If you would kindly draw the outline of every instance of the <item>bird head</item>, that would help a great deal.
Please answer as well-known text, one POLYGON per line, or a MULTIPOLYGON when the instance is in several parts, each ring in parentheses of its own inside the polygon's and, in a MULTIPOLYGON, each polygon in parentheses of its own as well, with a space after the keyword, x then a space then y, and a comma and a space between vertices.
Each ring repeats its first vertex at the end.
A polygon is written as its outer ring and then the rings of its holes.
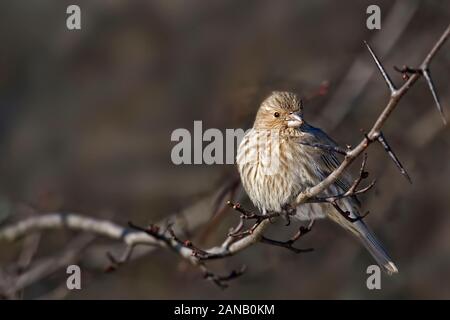
POLYGON ((303 107, 302 102, 296 94, 288 92, 283 92, 275 91, 263 101, 257 113, 254 125, 254 129, 262 129, 269 130, 276 129, 299 128, 304 123, 303 118, 303 107))

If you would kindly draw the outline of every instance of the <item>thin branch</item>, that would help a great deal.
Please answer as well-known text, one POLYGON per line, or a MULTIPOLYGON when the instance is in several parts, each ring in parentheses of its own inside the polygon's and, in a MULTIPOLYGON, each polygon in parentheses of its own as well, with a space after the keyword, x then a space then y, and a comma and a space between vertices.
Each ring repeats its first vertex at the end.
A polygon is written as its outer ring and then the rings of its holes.
POLYGON ((31 263, 38 250, 41 239, 41 234, 39 233, 35 233, 37 234, 31 234, 26 237, 23 243, 23 249, 21 253, 17 262, 17 266, 19 270, 18 270, 20 273, 27 269, 31 263))
POLYGON ((107 251, 106 254, 111 263, 105 270, 106 272, 110 272, 115 270, 120 266, 125 263, 129 261, 130 258, 135 247, 135 245, 128 245, 122 254, 119 258, 116 258, 111 252, 107 251))
POLYGON ((313 248, 301 249, 293 247, 293 244, 299 240, 302 237, 311 231, 314 224, 314 220, 311 220, 309 225, 308 226, 308 227, 301 226, 295 235, 290 239, 284 242, 271 239, 264 237, 261 238, 261 242, 267 244, 276 246, 283 247, 298 254, 298 253, 302 253, 311 252, 314 250, 313 248))
POLYGON ((350 222, 353 223, 361 220, 365 218, 369 213, 370 212, 367 212, 364 214, 360 216, 352 217, 350 212, 342 209, 337 203, 338 202, 333 202, 332 204, 335 209, 346 219, 350 222))
POLYGON ((240 269, 236 270, 232 270, 228 275, 224 276, 220 276, 213 273, 208 269, 206 267, 203 263, 200 267, 203 273, 203 277, 207 280, 211 281, 222 289, 226 289, 228 286, 228 282, 235 279, 239 277, 245 273, 247 269, 246 265, 243 265, 240 269))

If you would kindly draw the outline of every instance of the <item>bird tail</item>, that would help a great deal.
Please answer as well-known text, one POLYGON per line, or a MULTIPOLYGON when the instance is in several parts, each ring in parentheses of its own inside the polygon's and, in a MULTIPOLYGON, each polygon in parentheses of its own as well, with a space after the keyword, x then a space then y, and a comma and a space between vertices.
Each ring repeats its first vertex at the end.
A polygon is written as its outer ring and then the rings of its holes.
POLYGON ((366 248, 368 250, 375 260, 383 269, 387 274, 391 275, 395 273, 398 273, 398 269, 386 251, 381 243, 376 237, 372 231, 361 221, 355 221, 354 224, 358 233, 358 237, 366 248))
POLYGON ((361 220, 351 222, 346 219, 340 214, 335 212, 329 215, 330 218, 348 230, 358 238, 363 244, 373 257, 377 263, 387 274, 391 275, 399 272, 396 266, 386 251, 381 243, 374 234, 365 223, 361 220))

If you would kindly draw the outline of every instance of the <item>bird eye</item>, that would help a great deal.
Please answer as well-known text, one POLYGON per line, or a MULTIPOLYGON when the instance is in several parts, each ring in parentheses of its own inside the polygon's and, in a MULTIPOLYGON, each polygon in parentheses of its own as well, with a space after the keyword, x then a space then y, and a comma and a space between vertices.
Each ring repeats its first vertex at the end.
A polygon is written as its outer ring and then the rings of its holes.
POLYGON ((274 115, 274 117, 278 118, 280 116, 279 112, 275 112, 274 115))

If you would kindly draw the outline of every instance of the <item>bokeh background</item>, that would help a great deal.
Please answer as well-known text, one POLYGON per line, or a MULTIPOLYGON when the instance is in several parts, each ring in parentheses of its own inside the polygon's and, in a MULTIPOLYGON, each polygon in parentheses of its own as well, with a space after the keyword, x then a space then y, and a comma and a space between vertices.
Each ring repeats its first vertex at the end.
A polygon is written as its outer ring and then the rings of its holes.
MULTIPOLYGON (((361 138, 361 129, 368 129, 389 98, 387 89, 363 44, 363 39, 370 42, 398 84, 403 81, 391 66, 417 65, 450 22, 450 9, 448 1, 182 1, 109 1, 3 0, 0 5, 0 226, 48 212, 77 212, 125 224, 129 219, 140 225, 159 221, 178 212, 176 219, 187 231, 181 235, 204 247, 220 243, 230 226, 237 222, 237 213, 229 211, 208 223, 213 216, 217 191, 237 176, 234 165, 174 165, 171 161, 171 132, 179 127, 193 130, 193 120, 203 120, 203 128, 250 128, 260 101, 272 90, 291 90, 310 98, 325 80, 329 83, 328 94, 307 100, 306 117, 313 125, 320 126, 342 144, 356 144, 361 138), (77 3, 82 9, 82 31, 66 30, 66 7, 77 3), (372 3, 381 7, 382 29, 373 31, 366 29, 366 9, 372 3), (204 222, 188 230, 191 215, 204 222)), ((328 221, 320 221, 299 246, 316 248, 313 253, 296 255, 284 249, 259 244, 232 258, 211 263, 212 270, 222 272, 247 264, 250 270, 224 291, 203 279, 198 270, 182 261, 171 252, 158 250, 129 262, 114 273, 103 274, 102 268, 106 266, 105 248, 124 249, 108 239, 95 239, 72 260, 82 267, 82 291, 65 290, 66 268, 57 269, 26 287, 18 297, 29 299, 180 299, 244 298, 251 299, 357 299, 361 298, 450 299, 450 138, 448 126, 444 127, 424 81, 420 81, 404 98, 383 131, 414 180, 412 186, 400 174, 378 144, 370 148, 368 166, 370 177, 378 180, 375 190, 364 197, 364 208, 372 212, 366 219, 385 244, 401 271, 397 276, 382 278, 382 290, 369 291, 366 287, 366 267, 374 262, 353 238, 328 221)), ((0 243, 0 267, 3 280, 18 270, 15 266, 25 246, 39 244, 30 266, 68 250, 84 236, 66 230, 31 235, 18 243, 0 243)), ((450 112, 449 78, 450 48, 448 42, 432 63, 432 73, 444 107, 450 112)), ((281 240, 289 238, 298 226, 284 227, 282 223, 271 226, 270 235, 281 240)))

